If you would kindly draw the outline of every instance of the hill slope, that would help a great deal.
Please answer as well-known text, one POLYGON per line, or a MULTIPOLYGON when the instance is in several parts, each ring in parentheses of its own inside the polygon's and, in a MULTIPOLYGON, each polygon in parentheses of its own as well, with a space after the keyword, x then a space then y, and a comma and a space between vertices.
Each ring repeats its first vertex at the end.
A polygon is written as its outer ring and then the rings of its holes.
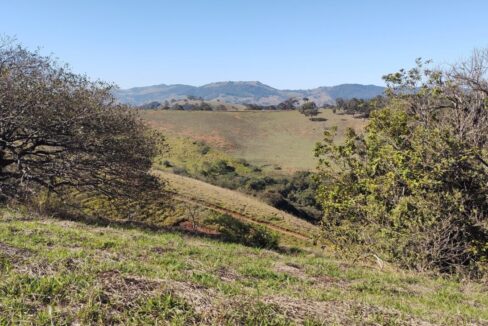
POLYGON ((358 261, 353 264, 329 258, 324 253, 309 251, 285 253, 259 249, 171 232, 151 232, 133 228, 105 227, 34 216, 28 212, 0 209, 0 324, 64 325, 68 324, 91 325, 96 324, 249 325, 292 325, 296 324, 317 325, 449 325, 472 324, 483 325, 488 323, 488 295, 485 286, 475 283, 462 283, 452 280, 431 278, 419 274, 397 271, 387 266, 382 268, 364 261, 358 261))
POLYGON ((317 163, 313 152, 316 142, 321 141, 325 129, 338 125, 338 136, 336 140, 340 141, 346 129, 351 128, 358 130, 362 129, 366 121, 347 115, 334 114, 331 110, 325 110, 318 116, 326 121, 311 121, 296 111, 264 112, 245 111, 241 112, 213 112, 193 111, 189 112, 175 111, 147 110, 141 112, 142 118, 146 120, 150 126, 162 130, 165 134, 188 137, 194 140, 202 141, 235 157, 243 158, 256 165, 278 168, 286 172, 315 169, 317 163))
POLYGON ((212 185, 198 180, 161 171, 154 171, 155 174, 168 181, 170 189, 174 192, 175 200, 184 202, 195 205, 220 213, 227 214, 246 223, 256 224, 265 226, 279 235, 282 243, 295 244, 310 244, 319 237, 319 228, 303 220, 279 210, 257 199, 238 192, 212 185))
POLYGON ((383 94, 384 88, 379 86, 372 85, 350 84, 345 84, 329 87, 319 87, 314 89, 302 90, 280 90, 256 81, 229 81, 207 84, 199 87, 186 85, 165 85, 165 84, 143 87, 139 87, 116 91, 115 95, 121 102, 139 105, 154 101, 162 101, 174 99, 179 99, 189 96, 201 97, 206 100, 214 100, 218 99, 230 103, 249 103, 267 105, 275 105, 291 97, 306 97, 320 105, 327 104, 332 104, 336 98, 340 97, 348 99, 353 97, 360 98, 371 98, 383 94))

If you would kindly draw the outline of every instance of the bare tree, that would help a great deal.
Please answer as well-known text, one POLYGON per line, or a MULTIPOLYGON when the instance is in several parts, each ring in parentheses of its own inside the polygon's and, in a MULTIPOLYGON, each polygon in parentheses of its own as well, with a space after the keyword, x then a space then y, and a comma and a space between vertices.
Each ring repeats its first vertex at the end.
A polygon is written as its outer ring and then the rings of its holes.
POLYGON ((409 112, 418 117, 419 123, 451 131, 453 137, 475 151, 477 158, 485 168, 488 168, 487 156, 488 136, 488 49, 475 50, 469 59, 453 65, 446 71, 423 68, 431 62, 417 59, 417 67, 384 76, 391 94, 407 103, 409 112))
POLYGON ((199 210, 197 206, 189 204, 186 207, 186 209, 188 213, 188 217, 190 218, 192 225, 192 229, 195 230, 196 228, 196 221, 197 215, 199 210))

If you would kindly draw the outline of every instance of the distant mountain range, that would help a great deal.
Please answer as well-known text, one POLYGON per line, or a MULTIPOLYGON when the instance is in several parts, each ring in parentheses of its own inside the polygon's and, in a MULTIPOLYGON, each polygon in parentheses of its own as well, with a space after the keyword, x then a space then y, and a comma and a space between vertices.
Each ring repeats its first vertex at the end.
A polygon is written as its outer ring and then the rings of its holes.
POLYGON ((199 87, 181 84, 169 85, 164 84, 144 87, 139 87, 116 91, 115 96, 121 102, 135 105, 139 105, 155 101, 162 102, 166 100, 186 98, 188 96, 200 97, 206 100, 219 100, 230 103, 270 105, 275 105, 291 97, 306 97, 320 105, 327 104, 333 104, 336 98, 340 98, 349 99, 354 97, 358 98, 367 99, 383 94, 385 88, 376 85, 344 84, 328 87, 321 87, 305 90, 280 90, 269 86, 257 81, 226 81, 207 84, 199 87))

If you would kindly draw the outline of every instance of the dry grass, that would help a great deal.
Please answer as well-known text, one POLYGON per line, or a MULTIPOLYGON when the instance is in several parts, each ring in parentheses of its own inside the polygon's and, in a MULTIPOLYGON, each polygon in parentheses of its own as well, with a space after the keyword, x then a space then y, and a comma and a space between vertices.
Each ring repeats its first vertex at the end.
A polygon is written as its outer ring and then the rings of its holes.
POLYGON ((167 180, 170 188, 176 195, 174 199, 200 206, 221 213, 225 213, 247 222, 263 225, 276 232, 279 233, 281 239, 293 243, 304 241, 309 244, 315 240, 319 235, 319 228, 303 220, 279 210, 253 197, 234 191, 222 188, 194 179, 165 172, 155 171, 155 173, 167 180))
POLYGON ((341 115, 333 114, 331 110, 325 110, 318 116, 327 120, 313 122, 296 111, 267 111, 263 112, 245 111, 240 112, 164 111, 149 111, 141 111, 142 117, 152 126, 170 135, 183 136, 202 141, 235 157, 243 158, 256 165, 278 167, 287 172, 314 169, 317 163, 312 152, 316 143, 322 139, 324 130, 333 126, 338 126, 338 141, 340 141, 346 129, 351 128, 358 130, 364 127, 366 121, 347 115, 341 115))

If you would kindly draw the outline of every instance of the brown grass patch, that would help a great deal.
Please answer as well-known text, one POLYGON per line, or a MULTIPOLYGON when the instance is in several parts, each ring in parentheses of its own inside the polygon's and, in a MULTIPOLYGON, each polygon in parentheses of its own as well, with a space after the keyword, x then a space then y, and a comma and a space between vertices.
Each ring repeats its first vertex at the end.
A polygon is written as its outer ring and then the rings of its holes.
POLYGON ((119 271, 113 270, 112 270, 99 273, 97 278, 102 291, 100 298, 101 303, 110 305, 111 309, 119 311, 130 309, 136 300, 152 295, 157 289, 161 289, 160 285, 156 282, 141 278, 122 276, 119 271))
POLYGON ((22 259, 28 257, 32 254, 29 250, 21 248, 19 248, 0 242, 0 255, 3 255, 11 259, 16 260, 22 259))
POLYGON ((187 112, 175 111, 147 110, 140 112, 143 119, 147 121, 150 126, 162 130, 167 135, 189 137, 195 140, 202 140, 238 158, 243 158, 256 165, 277 165, 282 167, 283 171, 312 170, 316 168, 317 162, 313 153, 315 143, 322 140, 324 130, 335 126, 339 127, 337 140, 341 142, 348 127, 359 131, 364 128, 367 121, 348 115, 341 115, 333 114, 331 110, 325 110, 321 112, 319 117, 325 121, 311 121, 296 111, 290 111, 258 112, 254 111, 234 112, 211 112, 195 111, 187 112))
POLYGON ((399 311, 388 309, 384 309, 354 302, 349 302, 329 301, 325 302, 279 296, 269 296, 262 298, 262 301, 268 304, 275 304, 280 308, 286 317, 299 324, 309 320, 326 325, 334 324, 347 325, 380 325, 384 324, 401 325, 432 325, 431 323, 402 315, 399 311))

